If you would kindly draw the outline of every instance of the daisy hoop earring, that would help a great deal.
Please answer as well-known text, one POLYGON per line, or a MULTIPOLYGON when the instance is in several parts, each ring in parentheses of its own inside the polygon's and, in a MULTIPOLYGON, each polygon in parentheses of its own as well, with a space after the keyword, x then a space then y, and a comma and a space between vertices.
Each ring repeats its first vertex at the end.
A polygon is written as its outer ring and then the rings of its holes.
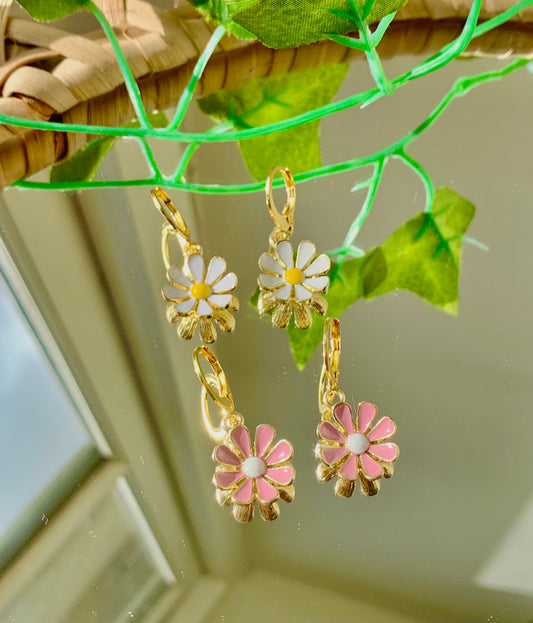
POLYGON ((290 461, 293 454, 293 447, 285 438, 275 442, 275 431, 271 426, 264 424, 257 426, 253 442, 242 415, 236 412, 233 397, 225 374, 217 358, 207 346, 196 347, 193 353, 193 363, 196 374, 202 385, 201 403, 204 425, 209 435, 217 444, 211 456, 216 464, 213 481, 216 491, 216 500, 220 506, 231 507, 234 518, 241 523, 248 523, 253 519, 255 505, 259 508, 262 518, 267 521, 274 521, 280 514, 278 501, 292 502, 295 492, 294 485, 295 471, 290 461), (220 422, 218 426, 213 425, 209 410, 210 400, 220 409, 220 422), (206 374, 203 369, 206 364, 210 368, 206 374))
POLYGON ((235 327, 235 319, 231 312, 239 309, 239 301, 232 293, 237 285, 237 276, 232 272, 226 273, 226 261, 221 257, 213 257, 206 268, 202 248, 198 243, 191 240, 190 232, 180 213, 163 188, 157 187, 151 191, 153 202, 166 221, 163 225, 161 236, 161 249, 163 262, 170 282, 162 288, 162 296, 168 303, 166 317, 170 323, 177 323, 177 334, 180 339, 190 340, 198 326, 203 343, 211 343, 216 340, 217 334, 215 323, 225 332, 232 332, 235 327), (178 240, 184 259, 182 268, 170 262, 169 240, 172 236, 178 240))
POLYGON ((378 408, 372 403, 366 401, 360 402, 355 417, 338 384, 340 356, 340 321, 335 318, 327 318, 324 326, 323 343, 323 363, 319 387, 318 403, 321 414, 321 421, 317 430, 319 440, 315 450, 316 455, 320 462, 316 473, 318 481, 325 482, 337 476, 335 494, 341 497, 351 497, 358 479, 363 496, 374 496, 380 491, 380 478, 390 478, 393 474, 393 464, 399 456, 399 446, 389 441, 396 432, 396 425, 390 417, 386 416, 374 423, 378 408))
POLYGON ((261 316, 272 311, 272 324, 279 328, 286 328, 294 312, 295 325, 301 329, 308 329, 313 321, 311 310, 322 316, 327 312, 327 302, 323 295, 328 291, 329 283, 330 258, 324 253, 316 257, 316 246, 310 241, 301 241, 295 254, 290 239, 293 233, 296 194, 294 180, 288 168, 278 166, 272 169, 267 179, 265 189, 267 206, 275 225, 269 239, 269 251, 259 257, 259 266, 262 271, 258 278, 260 293, 258 301, 258 309, 261 316), (280 213, 274 202, 272 189, 274 177, 278 171, 283 178, 287 195, 287 203, 280 213))

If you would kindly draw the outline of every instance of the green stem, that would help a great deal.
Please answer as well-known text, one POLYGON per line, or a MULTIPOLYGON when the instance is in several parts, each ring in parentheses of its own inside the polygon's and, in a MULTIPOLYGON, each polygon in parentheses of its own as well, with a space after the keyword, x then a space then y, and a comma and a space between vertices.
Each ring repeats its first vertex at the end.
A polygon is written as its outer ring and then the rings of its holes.
POLYGON ((101 10, 90 0, 86 4, 100 24, 111 44, 117 59, 119 67, 123 76, 128 93, 140 125, 144 130, 151 129, 151 125, 148 118, 142 99, 140 90, 126 60, 114 31, 101 10))
POLYGON ((159 168, 152 150, 146 138, 142 137, 135 138, 138 142, 142 152, 148 165, 148 167, 153 178, 158 180, 158 183, 163 183, 164 178, 159 168))
MULTIPOLYGON (((492 70, 472 77, 462 78, 458 80, 425 121, 402 138, 388 147, 367 156, 348 160, 344 162, 324 166, 294 175, 295 182, 302 182, 359 168, 366 165, 372 164, 381 159, 398 155, 427 128, 432 125, 454 98, 462 96, 482 83, 501 79, 530 62, 528 59, 518 59, 498 70, 492 70)), ((81 190, 86 188, 133 186, 150 186, 157 182, 153 179, 137 180, 99 181, 60 182, 56 183, 20 181, 13 185, 22 188, 29 188, 53 190, 81 190)), ((264 182, 229 185, 185 183, 170 180, 165 182, 167 186, 180 190, 197 193, 218 194, 250 193, 264 190, 264 182)), ((283 179, 274 180, 274 187, 283 186, 283 179)))
POLYGON ((198 82, 202 75, 204 70, 216 47, 224 35, 226 31, 224 26, 219 25, 212 34, 210 39, 201 55, 199 57, 194 68, 190 79, 186 87, 179 100, 174 116, 167 129, 171 131, 177 129, 185 116, 198 82))
POLYGON ((395 157, 401 160, 415 172, 420 178, 424 186, 426 195, 425 212, 431 213, 434 199, 434 192, 435 194, 433 183, 423 166, 407 154, 402 150, 400 150, 395 157))

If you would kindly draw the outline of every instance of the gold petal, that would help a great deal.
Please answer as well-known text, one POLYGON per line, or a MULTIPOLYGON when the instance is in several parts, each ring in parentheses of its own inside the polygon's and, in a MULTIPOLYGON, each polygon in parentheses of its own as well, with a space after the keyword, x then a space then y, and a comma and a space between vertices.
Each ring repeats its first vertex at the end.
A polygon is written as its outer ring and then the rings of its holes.
POLYGON ((317 479, 321 482, 326 482, 330 480, 334 477, 338 470, 338 466, 330 466, 322 462, 318 466, 316 472, 317 479))
POLYGON ((273 293, 267 291, 263 291, 260 295, 258 301, 258 310, 261 315, 265 314, 272 310, 277 305, 277 301, 273 293))
POLYGON ((253 518, 254 501, 249 504, 234 504, 233 506, 232 513, 234 517, 238 522, 243 523, 249 523, 253 518))
POLYGON ((201 337, 204 343, 208 344, 212 343, 216 340, 217 334, 214 322, 211 318, 201 316, 199 319, 199 326, 201 337))
POLYGON ((309 306, 309 302, 300 302, 295 305, 294 312, 296 326, 300 329, 307 329, 312 323, 312 315, 309 306))
POLYGON ((265 504, 260 502, 258 502, 259 509, 262 517, 265 521, 272 521, 278 518, 280 512, 279 505, 275 502, 269 504, 265 504))
POLYGON ((225 507, 230 505, 231 501, 232 491, 230 490, 223 490, 217 487, 215 495, 217 501, 220 506, 225 507))
POLYGON ((335 493, 337 496, 346 498, 351 497, 354 491, 355 485, 355 480, 347 480, 339 476, 336 483, 335 488, 335 493))
POLYGON ((228 310, 224 309, 214 309, 214 317, 223 331, 228 332, 233 332, 236 323, 233 315, 228 310))
POLYGON ((240 309, 240 305, 239 300, 237 297, 233 296, 232 297, 231 301, 228 307, 228 309, 235 311, 237 311, 240 309))
POLYGON ((279 328, 285 328, 288 324, 290 320, 292 313, 292 306, 290 302, 284 302, 279 304, 272 317, 272 324, 279 328))
POLYGON ((179 338, 187 340, 191 339, 193 335, 197 325, 198 319, 195 315, 191 315, 183 318, 178 327, 177 331, 179 338))
POLYGON ((282 487, 278 487, 279 498, 286 503, 290 503, 294 499, 295 493, 295 489, 294 485, 289 485, 282 487))
POLYGON ((365 478, 363 474, 359 471, 360 477, 360 485, 362 494, 369 497, 375 495, 379 492, 380 488, 380 483, 379 479, 370 481, 365 478))
POLYGON ((394 472, 394 465, 391 463, 383 462, 379 461, 379 462, 382 467, 384 471, 384 472, 383 476, 388 479, 389 478, 393 476, 394 472))
POLYGON ((180 317, 180 315, 176 310, 174 305, 168 305, 166 311, 166 315, 167 319, 170 323, 174 323, 178 321, 180 317))
POLYGON ((318 294, 313 294, 313 295, 310 301, 310 305, 313 309, 318 315, 323 316, 327 312, 328 304, 326 300, 322 295, 318 294))

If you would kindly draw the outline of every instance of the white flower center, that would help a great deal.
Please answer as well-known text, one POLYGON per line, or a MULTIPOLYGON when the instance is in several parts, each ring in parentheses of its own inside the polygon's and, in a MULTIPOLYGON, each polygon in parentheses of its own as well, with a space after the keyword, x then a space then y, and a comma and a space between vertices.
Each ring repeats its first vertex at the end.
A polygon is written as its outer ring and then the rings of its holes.
POLYGON ((346 445, 352 454, 361 454, 365 452, 368 448, 370 444, 366 437, 360 433, 355 433, 348 436, 346 445))
POLYGON ((259 478, 265 473, 266 469, 266 464, 261 458, 257 457, 250 457, 244 461, 243 466, 243 470, 246 476, 253 478, 259 478))

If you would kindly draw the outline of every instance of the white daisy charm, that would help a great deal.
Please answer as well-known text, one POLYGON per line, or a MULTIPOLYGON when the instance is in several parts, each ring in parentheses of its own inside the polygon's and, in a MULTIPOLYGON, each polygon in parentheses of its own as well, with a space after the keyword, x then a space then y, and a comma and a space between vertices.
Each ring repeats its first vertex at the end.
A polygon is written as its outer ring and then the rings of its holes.
POLYGON ((179 337, 187 340, 191 338, 198 325, 203 343, 211 343, 215 341, 216 335, 215 320, 223 331, 230 332, 235 329, 235 320, 230 310, 238 310, 238 300, 231 294, 237 284, 237 277, 234 272, 226 273, 226 261, 220 257, 212 257, 206 271, 203 258, 199 253, 186 258, 183 269, 171 264, 167 272, 167 276, 172 285, 163 286, 162 292, 163 296, 170 304, 167 309, 167 317, 170 322, 174 323, 179 321, 177 332, 179 337))
POLYGON ((226 261, 221 257, 212 257, 206 270, 202 247, 197 243, 191 241, 189 230, 179 212, 163 189, 158 187, 151 191, 152 197, 157 208, 167 221, 162 228, 162 256, 170 285, 165 285, 162 290, 163 297, 169 304, 167 308, 167 319, 172 323, 178 323, 177 333, 179 337, 186 340, 191 339, 198 326, 203 343, 213 343, 217 336, 215 321, 223 331, 230 332, 235 329, 235 319, 231 312, 239 309, 238 299, 231 294, 237 285, 237 276, 231 272, 226 274, 226 261), (171 264, 168 243, 169 236, 175 237, 179 242, 184 258, 183 267, 171 264))
POLYGON ((287 240, 282 240, 275 245, 273 252, 261 254, 259 265, 262 271, 257 280, 261 291, 258 304, 259 311, 262 315, 274 309, 272 320, 273 325, 282 328, 286 327, 293 312, 297 328, 307 329, 312 323, 311 309, 321 316, 327 312, 327 302, 323 296, 327 291, 329 283, 330 258, 324 253, 316 257, 316 247, 311 241, 304 241, 299 244, 295 259, 292 244, 287 240))
POLYGON ((295 204, 295 184, 289 169, 281 167, 275 167, 268 176, 265 187, 267 207, 276 226, 270 237, 270 252, 262 254, 259 260, 259 266, 262 272, 257 279, 260 290, 258 305, 260 315, 273 311, 272 318, 273 325, 280 328, 286 328, 294 312, 296 326, 301 329, 307 329, 312 323, 311 309, 321 316, 327 312, 327 302, 323 295, 328 291, 329 283, 330 258, 324 253, 316 257, 316 246, 311 241, 304 241, 299 244, 296 255, 289 240, 293 233, 295 204), (281 173, 287 195, 287 203, 281 212, 275 206, 272 190, 275 172, 281 173))

